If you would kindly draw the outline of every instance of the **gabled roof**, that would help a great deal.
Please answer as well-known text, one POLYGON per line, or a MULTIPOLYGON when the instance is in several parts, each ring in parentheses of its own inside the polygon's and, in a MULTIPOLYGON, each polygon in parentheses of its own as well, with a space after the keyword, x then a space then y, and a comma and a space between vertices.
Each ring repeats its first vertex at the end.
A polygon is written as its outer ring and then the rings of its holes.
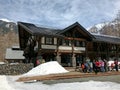
POLYGON ((120 44, 120 38, 116 37, 105 36, 101 35, 94 35, 90 33, 83 27, 77 22, 76 22, 73 24, 69 26, 64 29, 60 30, 62 29, 55 29, 49 28, 39 27, 33 24, 29 23, 22 22, 18 22, 18 25, 22 27, 27 31, 33 35, 44 35, 51 36, 64 37, 63 33, 67 32, 67 31, 71 30, 75 27, 78 27, 79 31, 83 34, 87 36, 88 39, 89 37, 91 41, 92 40, 95 42, 105 42, 109 43, 120 44))
POLYGON ((65 37, 61 34, 63 33, 70 30, 75 27, 78 26, 83 33, 87 34, 90 38, 94 38, 95 37, 91 34, 77 22, 69 26, 62 30, 60 29, 54 29, 41 27, 37 27, 36 25, 29 23, 22 22, 18 22, 18 26, 19 25, 23 27, 30 33, 33 35, 49 35, 54 36, 65 37))
POLYGON ((77 26, 79 27, 81 31, 89 36, 89 37, 94 38, 96 38, 91 34, 83 27, 77 22, 75 22, 75 23, 69 26, 62 30, 57 33, 60 34, 61 34, 66 32, 77 26))
POLYGON ((99 42, 103 42, 115 44, 120 44, 120 37, 111 36, 107 35, 94 35, 95 39, 92 41, 99 42))
POLYGON ((23 27, 30 33, 33 35, 44 35, 57 36, 61 37, 61 35, 55 33, 58 33, 56 31, 60 30, 58 29, 54 29, 41 27, 37 27, 36 25, 29 23, 22 22, 18 22, 18 26, 19 25, 23 27))

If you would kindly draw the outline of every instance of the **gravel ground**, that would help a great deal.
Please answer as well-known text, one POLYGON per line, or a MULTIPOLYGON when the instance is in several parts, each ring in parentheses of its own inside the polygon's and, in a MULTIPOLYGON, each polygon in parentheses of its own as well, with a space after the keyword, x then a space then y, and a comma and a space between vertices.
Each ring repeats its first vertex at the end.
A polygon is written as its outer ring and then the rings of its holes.
POLYGON ((120 75, 114 75, 110 76, 105 76, 93 77, 79 78, 68 79, 56 80, 51 80, 41 81, 45 84, 52 84, 61 83, 65 83, 78 82, 86 82, 91 80, 96 81, 101 81, 105 82, 108 81, 113 82, 120 83, 120 75))

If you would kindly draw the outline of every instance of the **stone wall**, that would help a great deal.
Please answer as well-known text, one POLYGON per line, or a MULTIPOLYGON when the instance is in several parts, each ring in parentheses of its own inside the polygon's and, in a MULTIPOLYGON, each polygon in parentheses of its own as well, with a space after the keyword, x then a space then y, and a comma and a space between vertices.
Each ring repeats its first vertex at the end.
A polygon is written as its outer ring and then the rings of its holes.
POLYGON ((31 62, 30 64, 18 63, 17 64, 15 63, 13 64, 0 64, 0 75, 19 75, 27 72, 33 68, 33 64, 31 62))

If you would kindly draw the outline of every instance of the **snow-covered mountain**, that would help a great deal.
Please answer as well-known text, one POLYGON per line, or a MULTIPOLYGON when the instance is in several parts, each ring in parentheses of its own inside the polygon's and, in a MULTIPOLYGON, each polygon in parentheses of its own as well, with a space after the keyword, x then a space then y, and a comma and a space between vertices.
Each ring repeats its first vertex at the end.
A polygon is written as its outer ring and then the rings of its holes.
POLYGON ((89 28, 88 29, 89 32, 97 34, 100 34, 101 29, 108 23, 99 23, 101 24, 97 24, 89 28))
POLYGON ((5 18, 1 18, 3 19, 0 19, 1 20, 5 22, 13 22, 5 18))
POLYGON ((10 31, 14 31, 17 32, 17 27, 16 23, 13 22, 7 19, 0 19, 0 34, 4 34, 10 31))
POLYGON ((87 30, 91 33, 100 34, 115 36, 119 36, 120 38, 120 20, 113 20, 115 21, 101 23, 99 24, 94 25, 94 26, 87 30))

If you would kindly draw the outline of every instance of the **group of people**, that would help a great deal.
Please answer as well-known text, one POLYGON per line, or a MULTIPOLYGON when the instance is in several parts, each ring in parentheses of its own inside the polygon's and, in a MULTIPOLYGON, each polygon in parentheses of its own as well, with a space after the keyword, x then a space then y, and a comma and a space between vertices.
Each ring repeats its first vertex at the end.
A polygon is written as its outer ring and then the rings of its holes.
POLYGON ((82 72, 86 73, 86 72, 90 73, 91 72, 95 72, 97 74, 99 72, 105 72, 110 71, 114 69, 117 71, 118 71, 119 67, 118 60, 116 59, 115 58, 113 63, 110 64, 112 65, 109 65, 108 61, 104 59, 103 60, 99 59, 100 60, 96 60, 90 61, 92 60, 88 59, 86 61, 80 64, 79 63, 81 70, 82 68, 82 72), (111 70, 111 68, 112 68, 112 69, 111 70))

